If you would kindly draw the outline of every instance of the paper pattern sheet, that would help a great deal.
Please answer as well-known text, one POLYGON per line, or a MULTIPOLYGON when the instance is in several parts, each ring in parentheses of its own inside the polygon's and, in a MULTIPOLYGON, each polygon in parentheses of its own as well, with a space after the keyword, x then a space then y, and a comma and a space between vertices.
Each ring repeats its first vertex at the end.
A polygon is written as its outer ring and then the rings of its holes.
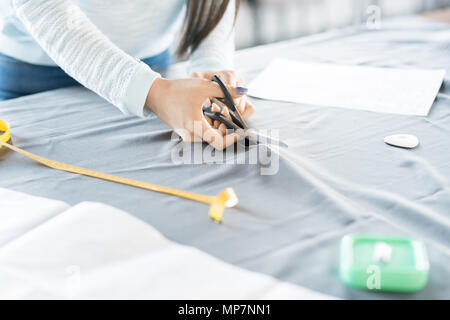
POLYGON ((315 63, 276 59, 249 85, 249 95, 260 98, 270 100, 285 101, 315 105, 347 108, 386 113, 427 116, 443 81, 445 70, 400 69, 315 63))
POLYGON ((10 222, 5 226, 0 225, 4 240, 0 245, 0 299, 7 299, 329 299, 332 297, 289 283, 283 282, 266 275, 242 269, 219 260, 197 249, 170 241, 155 229, 125 212, 101 203, 85 202, 71 207, 62 202, 0 188, 0 210, 3 219, 10 222))

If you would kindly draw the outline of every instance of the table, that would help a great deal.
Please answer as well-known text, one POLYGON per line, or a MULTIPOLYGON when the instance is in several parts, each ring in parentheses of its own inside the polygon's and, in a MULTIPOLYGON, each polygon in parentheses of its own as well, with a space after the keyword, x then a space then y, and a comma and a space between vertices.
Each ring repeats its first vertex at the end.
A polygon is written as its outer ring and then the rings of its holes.
MULTIPOLYGON (((233 187, 241 200, 238 206, 225 212, 223 225, 212 223, 208 217, 208 207, 203 204, 86 177, 48 169, 17 154, 6 152, 1 153, 0 186, 73 204, 89 200, 103 202, 126 211, 155 227, 171 240, 198 248, 223 260, 247 269, 260 272, 334 296, 353 299, 422 298, 450 298, 450 111, 449 72, 428 117, 404 116, 252 99, 258 111, 249 122, 252 127, 279 130, 280 138, 289 144, 289 149, 280 149, 277 174, 261 176, 261 164, 174 164, 171 154, 179 141, 171 140, 171 131, 156 118, 142 119, 124 115, 93 93, 79 87, 57 90, 0 103, 0 118, 11 122, 13 144, 31 152, 57 160, 100 171, 200 193, 215 194, 227 187, 233 187), (431 267, 429 283, 425 290, 412 294, 397 294, 354 290, 342 284, 338 276, 339 242, 344 234, 362 232, 414 236, 423 240, 427 246, 431 267), (403 132, 417 135, 422 143, 416 150, 405 150, 388 146, 383 143, 384 136, 403 132)), ((306 38, 248 49, 236 54, 237 70, 250 80, 276 57, 309 61, 385 67, 419 68, 444 68, 450 72, 450 29, 448 25, 434 22, 415 16, 383 21, 382 30, 369 30, 364 27, 352 27, 306 38)), ((249 151, 242 150, 230 156, 232 160, 242 159, 249 151)))

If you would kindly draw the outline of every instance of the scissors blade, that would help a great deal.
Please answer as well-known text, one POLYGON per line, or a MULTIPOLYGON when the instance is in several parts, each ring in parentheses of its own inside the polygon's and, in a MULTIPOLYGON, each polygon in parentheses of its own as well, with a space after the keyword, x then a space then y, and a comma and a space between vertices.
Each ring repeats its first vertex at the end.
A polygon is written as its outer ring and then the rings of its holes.
POLYGON ((288 146, 287 144, 280 140, 272 138, 272 137, 260 134, 256 130, 250 129, 245 131, 240 127, 228 119, 218 112, 211 112, 210 108, 205 108, 203 112, 205 116, 207 116, 214 120, 217 120, 224 124, 228 129, 232 129, 243 137, 251 142, 256 144, 265 143, 277 145, 287 148, 288 146))
POLYGON ((269 136, 262 134, 253 129, 250 129, 246 131, 246 137, 249 141, 254 143, 257 144, 267 144, 278 145, 285 148, 288 148, 288 145, 284 142, 278 139, 273 138, 269 136))

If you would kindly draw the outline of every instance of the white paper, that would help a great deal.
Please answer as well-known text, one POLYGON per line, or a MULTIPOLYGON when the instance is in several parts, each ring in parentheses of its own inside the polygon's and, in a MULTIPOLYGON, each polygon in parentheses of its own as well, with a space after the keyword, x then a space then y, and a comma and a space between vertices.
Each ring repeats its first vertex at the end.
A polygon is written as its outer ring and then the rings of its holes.
MULTIPOLYGON (((8 212, 17 216, 17 225, 24 226, 28 225, 29 229, 22 228, 23 233, 18 235, 15 230, 10 229, 14 237, 0 248, 0 299, 7 299, 330 299, 330 297, 296 285, 280 281, 270 276, 242 269, 219 260, 195 248, 178 244, 169 240, 149 225, 122 211, 100 203, 84 202, 55 214, 55 208, 61 209, 60 203, 49 199, 38 198, 22 194, 14 195, 14 192, 0 188, 0 196, 5 195, 22 200, 22 211, 17 201, 14 211, 8 211, 9 206, 4 202, 0 202, 0 211, 5 219, 8 212), (41 220, 41 225, 26 223, 30 218, 29 212, 36 215, 33 221, 41 220), (30 203, 36 207, 31 209, 30 203)), ((206 213, 204 219, 209 219, 206 213)))
POLYGON ((347 108, 387 113, 427 116, 441 86, 446 70, 397 69, 313 63, 276 59, 249 85, 249 95, 263 99, 285 101, 322 106, 347 108))

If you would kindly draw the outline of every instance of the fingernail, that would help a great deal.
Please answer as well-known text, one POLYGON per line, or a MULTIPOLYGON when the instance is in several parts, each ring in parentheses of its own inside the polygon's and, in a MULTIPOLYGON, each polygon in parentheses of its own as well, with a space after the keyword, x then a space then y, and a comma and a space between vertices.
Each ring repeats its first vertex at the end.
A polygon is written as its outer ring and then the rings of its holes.
POLYGON ((244 95, 247 94, 248 90, 247 88, 243 87, 236 87, 236 93, 240 95, 244 95))

